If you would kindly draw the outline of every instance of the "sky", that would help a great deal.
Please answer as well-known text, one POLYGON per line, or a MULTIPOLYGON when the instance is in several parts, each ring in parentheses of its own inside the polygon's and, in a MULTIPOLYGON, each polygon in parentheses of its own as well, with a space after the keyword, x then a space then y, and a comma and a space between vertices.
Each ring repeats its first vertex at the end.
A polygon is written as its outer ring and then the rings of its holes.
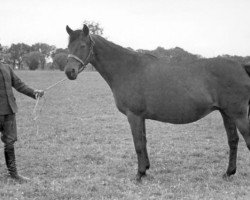
POLYGON ((160 46, 167 49, 176 47, 180 47, 187 51, 194 54, 198 54, 204 57, 212 57, 225 54, 233 55, 246 56, 250 56, 250 0, 0 0, 0 44, 7 46, 21 42, 31 45, 38 42, 43 42, 50 45, 54 45, 58 48, 67 48, 68 36, 65 29, 67 24, 73 29, 77 29, 82 28, 84 20, 98 22, 104 30, 104 37, 113 42, 124 47, 130 47, 134 49, 143 49, 152 50, 160 46))

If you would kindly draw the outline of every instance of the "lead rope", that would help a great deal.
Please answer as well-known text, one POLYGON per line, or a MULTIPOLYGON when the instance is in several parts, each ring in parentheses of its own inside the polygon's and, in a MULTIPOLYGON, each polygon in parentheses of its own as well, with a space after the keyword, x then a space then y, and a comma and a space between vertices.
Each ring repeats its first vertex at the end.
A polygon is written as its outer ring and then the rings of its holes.
MULTIPOLYGON (((36 131, 38 135, 39 130, 39 126, 37 120, 41 114, 41 113, 46 101, 46 99, 44 96, 44 101, 40 109, 39 108, 39 112, 38 113, 37 109, 40 99, 40 98, 37 94, 36 97, 36 102, 32 112, 33 120, 35 122, 36 126, 36 131)), ((65 82, 63 81, 67 80, 67 78, 65 78, 61 79, 61 80, 46 88, 44 91, 45 92, 49 90, 54 87, 60 83, 65 82)))
MULTIPOLYGON (((70 57, 75 59, 82 64, 82 66, 79 70, 78 74, 80 74, 82 72, 89 62, 89 60, 91 57, 93 53, 93 48, 95 43, 92 38, 90 34, 89 36, 90 36, 91 45, 90 48, 89 53, 84 63, 80 58, 72 54, 69 54, 68 57, 69 59, 70 57)), ((46 100, 44 97, 44 102, 40 109, 39 114, 37 114, 37 108, 40 98, 39 96, 36 96, 36 103, 32 113, 33 117, 34 116, 33 120, 35 121, 37 128, 37 135, 38 133, 38 129, 39 129, 38 125, 37 120, 41 113, 46 100)), ((68 78, 65 78, 48 87, 43 91, 45 92, 62 82, 66 80, 68 78)))

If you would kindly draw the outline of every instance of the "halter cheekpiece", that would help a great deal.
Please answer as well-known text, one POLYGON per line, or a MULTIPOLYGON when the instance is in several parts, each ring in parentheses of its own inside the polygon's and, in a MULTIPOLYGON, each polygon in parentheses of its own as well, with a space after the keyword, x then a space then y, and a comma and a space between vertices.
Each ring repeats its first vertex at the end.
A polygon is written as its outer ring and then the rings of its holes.
POLYGON ((72 58, 81 63, 81 65, 79 69, 79 72, 78 73, 82 72, 85 68, 86 66, 90 61, 90 59, 93 54, 93 48, 95 43, 94 42, 91 36, 92 35, 89 35, 91 44, 89 49, 89 53, 85 60, 86 61, 83 61, 78 57, 72 54, 70 54, 69 53, 68 58, 72 58))

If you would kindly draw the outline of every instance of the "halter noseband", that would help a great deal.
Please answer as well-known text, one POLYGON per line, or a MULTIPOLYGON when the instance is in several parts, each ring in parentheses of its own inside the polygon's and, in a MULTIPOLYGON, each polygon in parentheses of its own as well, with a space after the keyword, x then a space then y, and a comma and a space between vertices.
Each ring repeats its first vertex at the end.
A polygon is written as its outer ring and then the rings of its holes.
POLYGON ((84 62, 78 57, 72 54, 70 54, 69 53, 68 58, 72 58, 81 63, 81 65, 78 71, 78 73, 82 72, 86 66, 90 61, 90 59, 93 54, 93 48, 95 43, 94 42, 91 36, 92 35, 89 35, 91 43, 88 56, 86 58, 84 62))

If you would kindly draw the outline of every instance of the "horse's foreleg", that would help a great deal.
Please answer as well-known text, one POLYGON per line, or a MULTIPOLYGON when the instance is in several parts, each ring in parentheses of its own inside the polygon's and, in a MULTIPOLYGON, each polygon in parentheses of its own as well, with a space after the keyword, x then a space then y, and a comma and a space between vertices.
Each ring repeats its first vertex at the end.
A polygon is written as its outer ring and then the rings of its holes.
POLYGON ((236 169, 237 151, 239 138, 236 127, 235 123, 232 119, 225 115, 226 114, 221 113, 223 118, 224 124, 226 130, 228 141, 229 146, 230 150, 229 155, 229 161, 228 168, 226 172, 223 177, 225 178, 230 176, 236 173, 236 169))
POLYGON ((147 153, 146 142, 146 135, 145 124, 145 120, 143 117, 133 114, 135 113, 129 112, 128 111, 127 116, 128 120, 131 128, 131 130, 133 137, 134 144, 137 155, 138 161, 138 170, 136 178, 137 181, 140 181, 142 176, 146 175, 146 171, 149 167, 149 161, 147 153))

